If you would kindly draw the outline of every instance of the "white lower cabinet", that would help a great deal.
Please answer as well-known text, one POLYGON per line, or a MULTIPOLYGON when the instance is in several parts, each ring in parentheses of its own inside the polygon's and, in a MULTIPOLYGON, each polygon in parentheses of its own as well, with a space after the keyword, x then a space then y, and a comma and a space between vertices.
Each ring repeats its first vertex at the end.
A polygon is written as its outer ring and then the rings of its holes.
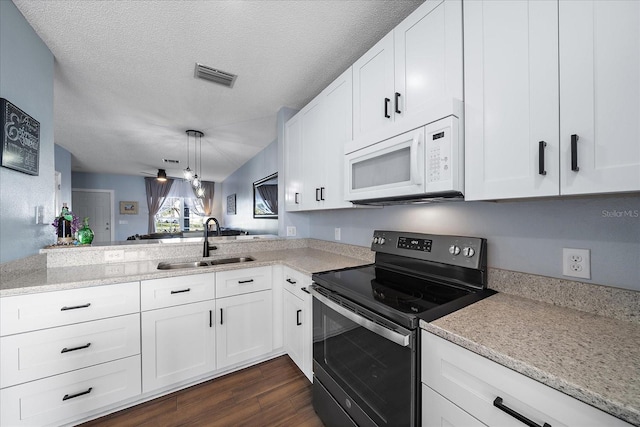
POLYGON ((310 277, 289 268, 285 267, 284 278, 283 308, 284 312, 284 348, 289 356, 310 381, 313 381, 312 362, 312 296, 305 291, 311 283, 310 277))
POLYGON ((213 300, 142 312, 142 374, 143 392, 147 392, 177 383, 215 370, 215 327, 213 319, 216 304, 213 300))
MULTIPOLYGON (((589 427, 629 427, 630 424, 532 379, 430 333, 422 331, 422 367, 421 372, 422 384, 438 393, 441 398, 467 413, 472 417, 489 426, 519 426, 524 424, 516 418, 517 414, 539 425, 589 427), (507 413, 511 409, 515 415, 507 413), (497 408, 502 405, 505 409, 497 408)), ((431 416, 428 411, 439 405, 432 399, 432 394, 428 393, 423 396, 423 427, 435 425, 439 426, 443 425, 440 420, 456 412, 455 408, 443 409, 441 413, 431 416)), ((450 421, 455 426, 457 421, 450 421)))
POLYGON ((465 427, 487 427, 482 423, 459 407, 455 405, 422 383, 422 427, 430 426, 465 427))
POLYGON ((216 344, 217 368, 220 369, 243 362, 270 352, 272 348, 273 325, 272 318, 272 292, 270 289, 262 291, 227 297, 216 300, 216 325, 217 333, 216 344))
POLYGON ((57 425, 77 419, 79 415, 132 397, 140 393, 140 355, 134 356, 58 375, 0 390, 1 407, 0 416, 0 425, 9 427, 24 426, 42 426, 57 425))

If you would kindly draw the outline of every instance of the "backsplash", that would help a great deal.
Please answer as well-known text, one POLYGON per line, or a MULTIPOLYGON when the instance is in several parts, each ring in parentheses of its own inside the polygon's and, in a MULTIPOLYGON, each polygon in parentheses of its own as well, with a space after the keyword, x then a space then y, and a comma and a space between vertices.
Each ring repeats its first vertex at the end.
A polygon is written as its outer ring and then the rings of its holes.
POLYGON ((542 276, 493 268, 488 268, 488 287, 499 292, 515 295, 556 305, 629 322, 640 323, 640 292, 618 288, 542 276))

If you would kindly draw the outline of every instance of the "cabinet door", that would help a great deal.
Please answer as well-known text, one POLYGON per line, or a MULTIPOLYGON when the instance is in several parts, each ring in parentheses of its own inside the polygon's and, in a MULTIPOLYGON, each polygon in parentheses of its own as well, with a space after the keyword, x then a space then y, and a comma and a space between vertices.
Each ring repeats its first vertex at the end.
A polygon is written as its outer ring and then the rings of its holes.
POLYGON ((303 167, 302 163, 303 159, 302 146, 301 123, 301 116, 298 114, 285 123, 285 129, 284 155, 285 203, 285 207, 286 211, 298 211, 301 207, 301 199, 303 187, 303 167))
POLYGON ((497 199, 559 195, 558 142, 559 137, 558 64, 557 5, 554 1, 525 1, 479 0, 464 3, 464 44, 465 118, 465 199, 470 200, 497 199), (540 153, 544 158, 544 164, 540 169, 540 153))
POLYGON ((324 115, 324 142, 321 146, 322 154, 321 161, 315 160, 315 167, 322 172, 321 189, 321 204, 324 209, 351 207, 351 203, 345 201, 344 192, 344 144, 352 139, 352 90, 353 84, 351 67, 323 91, 322 96, 324 115))
POLYGON ((301 123, 303 162, 303 172, 304 176, 303 185, 303 192, 302 209, 306 210, 319 208, 321 203, 322 171, 324 167, 322 160, 323 156, 325 126, 322 102, 322 97, 318 96, 302 110, 301 123))
POLYGON ((272 349, 272 294, 270 290, 224 298, 215 301, 218 309, 216 313, 217 321, 217 368, 221 369, 269 353, 272 349))
POLYGON ((487 426, 466 412, 422 383, 422 427, 439 427, 443 426, 460 427, 485 427, 487 426))
POLYGON ((356 138, 389 125, 393 122, 394 66, 394 50, 393 32, 391 32, 353 64, 353 137, 356 138))
POLYGON ((144 393, 213 371, 215 367, 215 301, 207 301, 198 303, 189 304, 150 311, 142 312, 142 369, 143 391, 144 393))
POLYGON ((288 291, 284 291, 284 324, 285 350, 289 356, 300 369, 303 372, 305 367, 304 358, 304 330, 303 326, 307 323, 305 317, 307 313, 303 305, 303 301, 288 291))
POLYGON ((408 116, 417 114, 432 106, 445 102, 451 102, 451 98, 463 99, 462 6, 461 0, 429 0, 394 29, 395 56, 395 91, 393 103, 396 120, 408 116))
POLYGON ((640 1, 568 1, 562 0, 559 5, 561 120, 561 194, 601 193, 640 190, 640 1), (575 146, 575 156, 572 156, 572 135, 578 136, 575 146))

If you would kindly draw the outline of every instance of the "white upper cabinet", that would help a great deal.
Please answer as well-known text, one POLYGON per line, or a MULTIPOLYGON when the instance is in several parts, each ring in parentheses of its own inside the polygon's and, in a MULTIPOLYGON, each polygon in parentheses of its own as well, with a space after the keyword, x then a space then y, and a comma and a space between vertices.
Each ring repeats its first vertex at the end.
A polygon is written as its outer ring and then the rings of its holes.
POLYGON ((343 181, 343 164, 344 144, 352 138, 352 69, 349 68, 290 120, 285 124, 285 206, 287 211, 348 208, 352 206, 351 202, 344 202, 343 181))
POLYGON ((564 0, 559 2, 560 68, 560 127, 561 147, 560 154, 561 194, 609 193, 640 190, 640 1, 590 1, 564 0), (577 135, 577 139, 572 157, 572 135, 577 135))
POLYGON ((300 115, 295 116, 285 123, 284 140, 284 159, 285 207, 286 211, 293 211, 300 210, 301 206, 302 181, 303 177, 302 154, 301 121, 300 115))
POLYGON ((559 146, 558 64, 557 5, 554 1, 518 1, 486 0, 466 2, 464 10, 465 74, 465 170, 466 174, 465 195, 466 200, 557 195, 559 190, 558 154, 559 146), (540 169, 539 158, 541 145, 545 164, 540 169))
POLYGON ((465 63, 465 196, 466 200, 501 199, 561 195, 638 191, 640 185, 640 1, 521 1, 479 0, 465 3, 464 13, 465 63))
POLYGON ((442 104, 450 105, 453 98, 462 100, 462 6, 459 0, 428 0, 372 48, 353 65, 353 140, 366 139, 373 143, 426 124, 443 116, 432 111, 438 110, 442 104), (417 122, 407 121, 407 129, 392 125, 407 119, 420 117, 417 122), (385 134, 385 128, 390 130, 391 135, 385 134))

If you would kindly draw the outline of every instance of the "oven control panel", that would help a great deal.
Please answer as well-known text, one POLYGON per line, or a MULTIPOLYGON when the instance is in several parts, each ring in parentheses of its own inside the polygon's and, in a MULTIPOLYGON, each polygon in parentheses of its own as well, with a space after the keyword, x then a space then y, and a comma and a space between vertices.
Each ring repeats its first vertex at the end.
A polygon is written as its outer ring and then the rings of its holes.
POLYGON ((371 248, 375 252, 385 253, 436 262, 478 269, 486 262, 486 240, 481 238, 457 236, 433 235, 419 233, 376 230, 374 233, 371 248))

